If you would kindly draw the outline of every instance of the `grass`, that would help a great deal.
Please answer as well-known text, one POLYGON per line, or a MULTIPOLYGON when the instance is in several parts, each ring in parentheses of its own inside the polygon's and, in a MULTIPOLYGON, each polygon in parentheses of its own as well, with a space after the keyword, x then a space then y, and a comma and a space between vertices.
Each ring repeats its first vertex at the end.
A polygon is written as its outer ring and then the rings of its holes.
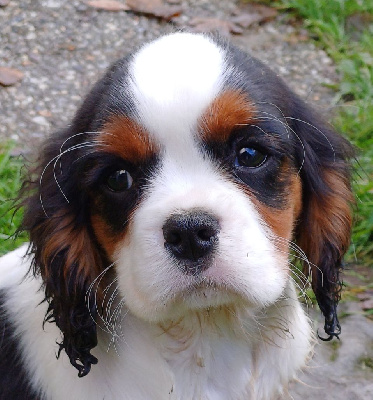
POLYGON ((330 359, 331 362, 336 362, 339 356, 339 350, 341 346, 341 342, 338 340, 335 340, 328 342, 328 344, 331 350, 330 359))
POLYGON ((277 7, 302 18, 304 24, 317 44, 323 48, 335 62, 341 79, 334 87, 336 94, 337 114, 334 120, 335 128, 346 136, 358 149, 358 154, 353 186, 357 201, 352 241, 352 245, 347 256, 347 261, 355 261, 371 265, 373 260, 373 0, 278 0, 271 3, 277 7))
POLYGON ((5 145, 0 145, 0 255, 4 254, 9 251, 17 247, 28 238, 23 234, 18 237, 14 237, 17 228, 20 224, 22 216, 22 212, 20 211, 14 214, 14 200, 17 194, 21 184, 21 171, 23 164, 23 160, 19 157, 11 157, 12 144, 9 143, 5 145))
POLYGON ((373 370, 373 357, 366 356, 362 356, 357 360, 357 364, 358 368, 365 370, 373 370))

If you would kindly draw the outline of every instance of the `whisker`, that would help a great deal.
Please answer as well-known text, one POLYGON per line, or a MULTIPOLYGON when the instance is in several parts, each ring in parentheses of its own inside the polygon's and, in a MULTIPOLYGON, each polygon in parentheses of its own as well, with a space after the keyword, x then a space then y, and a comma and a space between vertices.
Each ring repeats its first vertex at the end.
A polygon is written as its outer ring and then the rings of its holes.
POLYGON ((308 122, 297 118, 291 117, 286 117, 286 119, 288 119, 295 120, 295 121, 303 123, 309 126, 319 132, 326 140, 330 146, 333 152, 334 162, 336 161, 336 155, 335 150, 332 144, 326 135, 318 128, 314 125, 308 122))
POLYGON ((93 151, 87 152, 81 156, 77 158, 73 161, 73 164, 77 163, 79 161, 85 157, 89 156, 93 154, 97 153, 97 150, 95 150, 93 151))
POLYGON ((97 276, 88 288, 86 295, 86 301, 91 317, 100 329, 111 336, 107 350, 108 352, 112 345, 114 349, 118 353, 117 344, 118 346, 118 340, 124 341, 124 336, 122 328, 122 322, 128 312, 128 310, 123 314, 122 310, 125 303, 123 298, 116 302, 119 296, 119 286, 117 285, 118 277, 114 278, 102 291, 104 295, 100 307, 98 307, 97 299, 98 297, 97 293, 102 280, 109 269, 116 263, 114 262, 97 276), (92 315, 90 310, 91 308, 91 304, 90 300, 93 292, 93 296, 94 306, 97 313, 96 320, 92 315), (115 309, 111 308, 116 304, 115 309))
POLYGON ((59 153, 62 154, 62 150, 66 143, 76 137, 83 135, 89 134, 93 134, 96 132, 81 132, 70 136, 61 144, 59 153))
POLYGON ((273 235, 272 237, 276 242, 276 240, 283 243, 285 242, 290 244, 289 245, 290 249, 296 252, 299 256, 293 255, 291 256, 299 259, 307 263, 308 267, 308 271, 312 282, 312 267, 313 267, 319 271, 321 275, 322 281, 322 287, 323 285, 323 271, 315 264, 309 261, 308 258, 302 249, 295 243, 284 238, 282 238, 278 236, 273 235))
MULTIPOLYGON (((109 317, 111 310, 111 308, 116 298, 119 294, 119 286, 116 286, 116 287, 113 291, 109 299, 105 308, 105 312, 109 317)), ((111 283, 109 286, 110 286, 117 282, 119 278, 115 278, 111 283)), ((106 294, 105 296, 102 303, 103 305, 106 299, 106 294)))
POLYGON ((302 295, 301 297, 305 297, 303 298, 306 300, 306 304, 308 308, 309 306, 309 302, 311 302, 311 300, 308 295, 305 291, 291 275, 290 278, 298 289, 302 295))
POLYGON ((42 182, 46 171, 52 163, 54 163, 53 170, 53 172, 56 183, 67 202, 69 202, 69 201, 63 191, 57 179, 55 172, 55 168, 56 164, 62 155, 63 155, 71 151, 72 151, 87 147, 93 147, 93 144, 89 142, 85 142, 78 145, 73 146, 67 149, 62 153, 54 157, 47 163, 42 172, 39 180, 40 192, 39 199, 43 210, 46 217, 49 218, 49 217, 44 206, 43 200, 42 197, 42 182))
POLYGON ((100 313, 97 307, 97 291, 100 284, 106 273, 113 267, 115 263, 112 263, 97 276, 92 282, 88 288, 86 294, 86 302, 89 312, 90 315, 92 319, 96 324, 98 326, 102 329, 99 325, 96 320, 93 316, 91 312, 91 308, 90 299, 92 291, 95 285, 97 284, 97 286, 94 292, 94 301, 95 307, 97 311, 98 316, 104 323, 104 319, 100 313))
MULTIPOLYGON (((93 131, 87 131, 85 132, 81 132, 70 136, 62 143, 60 147, 59 153, 62 157, 62 150, 66 143, 75 138, 82 135, 96 135, 100 133, 101 132, 93 131)), ((62 170, 62 165, 60 162, 60 170, 62 170)), ((86 143, 90 143, 94 144, 91 142, 84 142, 86 143)), ((74 147, 73 145, 72 147, 74 147)), ((96 143, 96 140, 95 141, 96 143)))
MULTIPOLYGON (((288 134, 288 138, 290 137, 289 134, 289 130, 293 133, 296 138, 297 138, 301 145, 303 150, 302 155, 302 161, 300 166, 298 170, 298 174, 299 174, 303 167, 305 160, 306 156, 305 147, 303 142, 299 136, 295 131, 295 130, 290 127, 285 120, 285 122, 284 122, 279 119, 275 116, 271 114, 266 112, 261 112, 264 114, 268 115, 272 117, 271 119, 268 118, 267 120, 275 120, 280 123, 284 126, 288 134)), ((260 117, 263 118, 264 120, 264 117, 260 117)), ((287 118, 289 117, 284 117, 287 118)))
MULTIPOLYGON (((289 127, 287 123, 286 124, 286 119, 285 115, 279 106, 272 102, 258 102, 258 104, 267 104, 272 106, 278 110, 282 116, 285 122, 287 127, 289 127)), ((283 122, 278 118, 273 115, 273 114, 266 112, 261 112, 271 116, 277 120, 279 122, 283 122)), ((288 134, 288 138, 290 138, 288 129, 286 128, 288 134)))

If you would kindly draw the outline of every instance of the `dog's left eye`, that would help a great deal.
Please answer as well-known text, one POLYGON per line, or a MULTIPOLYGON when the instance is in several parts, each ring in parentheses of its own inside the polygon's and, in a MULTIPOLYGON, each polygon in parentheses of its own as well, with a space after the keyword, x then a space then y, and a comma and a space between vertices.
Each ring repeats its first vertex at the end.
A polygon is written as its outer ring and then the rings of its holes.
POLYGON ((241 147, 237 152, 235 162, 235 166, 241 166, 251 168, 256 168, 262 165, 267 159, 267 155, 258 150, 258 149, 250 147, 241 147))
POLYGON ((106 183, 107 187, 111 190, 115 192, 119 192, 127 190, 132 186, 133 180, 131 176, 128 171, 124 170, 117 170, 108 177, 106 183))

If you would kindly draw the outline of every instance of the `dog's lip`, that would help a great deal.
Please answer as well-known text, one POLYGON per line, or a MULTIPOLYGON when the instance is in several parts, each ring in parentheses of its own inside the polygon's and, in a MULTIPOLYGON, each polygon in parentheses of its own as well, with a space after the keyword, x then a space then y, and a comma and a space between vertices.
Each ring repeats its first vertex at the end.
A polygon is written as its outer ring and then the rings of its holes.
POLYGON ((200 295, 206 297, 214 296, 214 295, 218 296, 222 294, 235 297, 242 296, 234 287, 226 283, 217 282, 211 279, 207 279, 201 278, 196 281, 191 283, 182 289, 176 292, 174 297, 180 299, 185 299, 196 295, 200 295))
POLYGON ((193 282, 192 282, 188 285, 187 290, 204 290, 206 289, 223 290, 227 288, 227 284, 219 283, 214 280, 210 278, 203 277, 197 279, 193 282))

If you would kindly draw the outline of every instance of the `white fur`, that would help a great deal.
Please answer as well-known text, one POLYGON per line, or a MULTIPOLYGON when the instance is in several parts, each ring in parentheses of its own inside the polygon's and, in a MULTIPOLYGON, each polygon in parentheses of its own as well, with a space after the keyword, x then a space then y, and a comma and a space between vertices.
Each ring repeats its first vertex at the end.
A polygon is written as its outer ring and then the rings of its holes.
POLYGON ((99 360, 86 377, 80 379, 63 351, 60 360, 56 360, 57 344, 61 335, 55 325, 47 323, 43 331, 42 323, 46 310, 39 279, 31 278, 21 280, 31 262, 20 260, 25 248, 0 259, 0 288, 6 288, 8 299, 6 306, 16 327, 27 369, 31 374, 33 384, 47 399, 180 400, 266 400, 273 399, 304 364, 310 350, 310 325, 297 299, 289 274, 287 257, 278 251, 272 241, 270 231, 251 201, 198 147, 198 118, 222 89, 227 69, 223 50, 202 35, 174 34, 160 39, 145 47, 134 57, 130 66, 130 86, 137 109, 136 117, 159 145, 161 164, 145 192, 145 197, 134 212, 125 239, 117 246, 114 258, 119 290, 125 301, 121 324, 123 335, 117 340, 116 347, 110 344, 111 336, 99 330, 99 344, 92 352, 99 360), (171 214, 195 209, 201 209, 215 216, 220 224, 219 242, 211 266, 198 276, 189 276, 182 273, 165 251, 162 227, 171 214))
POLYGON ((130 87, 138 110, 138 115, 141 122, 151 134, 156 136, 161 142, 170 146, 173 138, 189 141, 191 130, 196 127, 197 120, 201 113, 218 93, 224 81, 225 64, 223 51, 204 36, 182 33, 165 36, 145 46, 135 55, 129 70, 130 87))
POLYGON ((39 290, 41 282, 33 278, 22 279, 29 267, 29 260, 21 260, 26 249, 22 248, 0 259, 0 270, 2 278, 0 289, 6 289, 8 300, 4 307, 10 312, 23 353, 24 361, 35 389, 40 391, 40 398, 56 400, 75 399, 88 400, 148 400, 187 400, 192 399, 217 400, 272 399, 303 364, 310 351, 310 325, 296 297, 292 283, 288 281, 283 297, 268 308, 254 312, 241 307, 231 308, 231 314, 225 315, 216 310, 190 313, 176 326, 152 324, 137 318, 129 312, 123 318, 124 340, 117 345, 117 351, 109 346, 110 338, 101 332, 99 336, 99 345, 92 352, 100 361, 85 378, 77 378, 77 372, 70 364, 64 352, 58 361, 55 355, 57 351, 56 341, 61 339, 60 332, 54 324, 47 323, 43 331, 42 323, 46 310, 46 304, 41 302, 44 294, 39 290))
POLYGON ((238 297, 249 306, 264 306, 276 300, 284 289, 287 279, 287 258, 278 252, 268 236, 263 222, 248 197, 226 178, 198 148, 198 118, 220 92, 226 69, 222 50, 204 36, 180 33, 164 37, 146 46, 134 58, 130 73, 133 93, 138 105, 138 117, 161 148, 162 165, 146 191, 146 197, 134 215, 131 226, 131 234, 118 247, 115 259, 121 288, 127 304, 136 315, 147 320, 158 321, 168 317, 183 315, 186 309, 229 304, 238 297), (194 208, 201 209, 215 216, 221 227, 217 252, 213 265, 204 273, 197 277, 187 276, 180 271, 165 250, 162 228, 168 217, 176 212, 187 212, 194 208), (182 295, 197 285, 202 286, 200 291, 193 290, 190 296, 182 295), (217 291, 215 286, 226 288, 217 291))
POLYGON ((147 320, 159 321, 171 316, 176 318, 185 313, 186 309, 229 304, 233 301, 246 302, 248 307, 262 307, 274 302, 281 294, 288 280, 287 259, 276 253, 274 244, 267 237, 258 214, 248 198, 235 186, 212 170, 211 165, 196 155, 194 159, 173 161, 169 158, 165 159, 161 171, 154 179, 146 197, 134 215, 131 224, 131 234, 119 245, 115 259, 119 282, 127 304, 136 315, 147 320), (189 276, 182 273, 169 256, 164 246, 162 227, 169 216, 176 212, 188 211, 195 208, 202 209, 216 216, 221 226, 219 242, 212 266, 199 276, 189 276), (192 291, 189 296, 182 294, 199 284, 202 288, 201 292, 192 291), (215 286, 221 287, 226 290, 216 290, 215 286))

